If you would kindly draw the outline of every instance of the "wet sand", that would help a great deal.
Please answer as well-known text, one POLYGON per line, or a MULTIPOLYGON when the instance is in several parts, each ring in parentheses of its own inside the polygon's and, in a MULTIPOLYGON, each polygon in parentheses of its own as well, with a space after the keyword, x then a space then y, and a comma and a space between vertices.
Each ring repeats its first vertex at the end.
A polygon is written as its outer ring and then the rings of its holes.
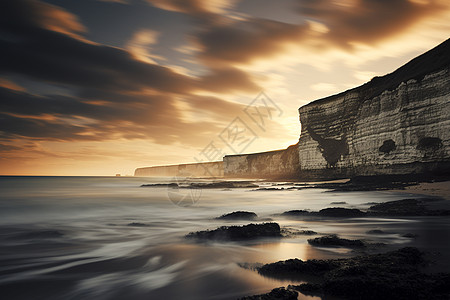
POLYGON ((447 200, 450 200, 450 181, 444 181, 442 182, 431 182, 433 183, 424 182, 417 185, 408 186, 403 190, 391 190, 394 192, 406 193, 424 195, 432 196, 437 197, 441 197, 447 200))

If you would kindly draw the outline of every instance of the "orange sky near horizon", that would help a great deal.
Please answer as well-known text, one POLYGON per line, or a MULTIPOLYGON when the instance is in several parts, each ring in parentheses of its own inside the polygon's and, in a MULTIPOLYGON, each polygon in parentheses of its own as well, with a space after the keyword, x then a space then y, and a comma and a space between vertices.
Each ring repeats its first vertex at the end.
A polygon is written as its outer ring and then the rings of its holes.
POLYGON ((300 132, 297 108, 312 101, 361 85, 374 77, 388 73, 449 38, 450 26, 450 3, 442 0, 396 0, 386 1, 364 0, 333 1, 287 0, 280 1, 256 0, 188 0, 104 1, 80 0, 19 0, 0 4, 0 25, 4 34, 0 37, 0 56, 9 58, 0 64, 0 175, 58 175, 97 176, 132 175, 137 167, 185 163, 220 159, 220 154, 249 153, 281 149, 297 142, 300 132), (236 122, 241 122, 253 135, 251 140, 230 146, 225 136, 236 122), (264 112, 269 117, 262 125, 248 111, 264 112), (212 144, 218 151, 213 154, 205 152, 212 144))

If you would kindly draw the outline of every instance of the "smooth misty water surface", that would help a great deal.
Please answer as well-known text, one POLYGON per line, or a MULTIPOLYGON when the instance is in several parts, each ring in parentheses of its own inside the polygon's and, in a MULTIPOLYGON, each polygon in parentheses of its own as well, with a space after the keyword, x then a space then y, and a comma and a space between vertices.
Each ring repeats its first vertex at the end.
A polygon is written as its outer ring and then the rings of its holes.
MULTIPOLYGON (((359 238, 374 242, 382 242, 388 245, 376 251, 384 252, 406 246, 415 246, 434 253, 442 270, 450 270, 445 253, 450 253, 450 221, 445 218, 369 218, 303 221, 285 219, 274 215, 291 209, 307 209, 316 211, 327 207, 368 208, 371 202, 382 202, 418 196, 386 192, 365 192, 331 193, 321 189, 266 191, 255 191, 249 188, 239 189, 182 189, 162 187, 140 187, 141 184, 165 182, 161 179, 116 177, 0 177, 0 295, 4 299, 235 299, 242 296, 267 292, 273 288, 299 282, 294 280, 281 281, 260 276, 256 272, 239 267, 238 263, 267 263, 296 257, 302 259, 347 257, 359 254, 344 248, 321 249, 308 245, 307 236, 279 239, 269 239, 245 242, 220 242, 197 243, 184 239, 185 234, 197 230, 212 229, 224 225, 241 225, 251 223, 247 221, 220 221, 213 218, 237 210, 254 211, 260 218, 258 222, 271 219, 284 227, 313 230, 322 233, 335 233, 347 238, 359 238), (367 235, 366 231, 373 229, 389 230, 389 234, 367 235), (417 238, 401 237, 406 233, 418 234, 417 238), (334 205, 329 203, 342 201, 348 204, 334 205), (194 202, 191 206, 182 206, 194 202)), ((320 299, 301 295, 298 299, 320 299)), ((272 185, 266 182, 262 186, 272 185)))

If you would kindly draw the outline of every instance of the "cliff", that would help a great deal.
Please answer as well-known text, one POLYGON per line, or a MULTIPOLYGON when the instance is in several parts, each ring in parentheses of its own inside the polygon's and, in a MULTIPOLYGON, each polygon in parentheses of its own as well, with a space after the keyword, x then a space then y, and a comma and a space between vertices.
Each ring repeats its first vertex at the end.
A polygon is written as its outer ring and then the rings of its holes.
POLYGON ((204 178, 223 177, 223 161, 217 162, 197 163, 187 164, 173 165, 161 166, 145 167, 136 169, 134 176, 147 177, 193 177, 204 178))
POLYGON ((223 158, 224 166, 224 174, 226 177, 243 178, 259 178, 282 179, 292 179, 298 177, 299 158, 297 145, 292 145, 286 149, 259 153, 238 155, 228 155, 223 158))
POLYGON ((329 179, 358 176, 396 174, 449 173, 450 161, 450 39, 439 46, 416 58, 394 72, 382 77, 376 77, 366 84, 339 94, 315 101, 299 109, 300 118, 302 129, 298 145, 300 177, 329 179))
POLYGON ((298 109, 302 126, 299 143, 286 149, 260 153, 224 156, 223 162, 142 168, 136 170, 135 176, 176 176, 185 173, 195 177, 221 177, 279 179, 296 179, 307 180, 349 178, 357 176, 400 175, 450 175, 450 39, 437 47, 414 59, 392 73, 380 77, 376 77, 366 84, 335 95, 314 101, 298 109))

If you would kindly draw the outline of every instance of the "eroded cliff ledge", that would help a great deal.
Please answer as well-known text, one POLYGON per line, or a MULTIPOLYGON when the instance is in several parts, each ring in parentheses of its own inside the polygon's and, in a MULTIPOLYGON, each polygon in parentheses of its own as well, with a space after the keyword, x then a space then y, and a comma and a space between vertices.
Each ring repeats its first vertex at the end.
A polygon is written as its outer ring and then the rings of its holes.
POLYGON ((300 178, 316 178, 329 179, 358 176, 395 174, 448 173, 450 169, 450 39, 439 46, 416 58, 394 72, 382 77, 376 77, 366 84, 339 94, 315 101, 299 109, 302 130, 298 145, 300 178))

